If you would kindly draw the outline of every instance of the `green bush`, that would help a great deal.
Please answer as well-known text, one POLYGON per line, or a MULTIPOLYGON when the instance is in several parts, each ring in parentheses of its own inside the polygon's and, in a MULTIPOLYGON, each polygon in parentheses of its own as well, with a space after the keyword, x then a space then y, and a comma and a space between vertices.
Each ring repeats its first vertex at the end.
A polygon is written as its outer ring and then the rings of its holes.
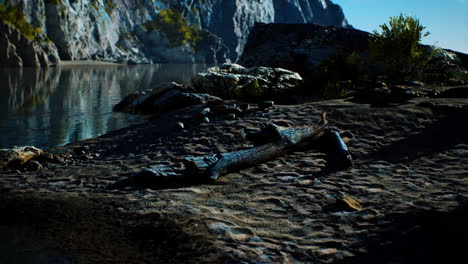
POLYGON ((427 54, 426 49, 420 45, 421 39, 429 35, 429 31, 424 33, 425 27, 421 25, 419 20, 410 16, 403 16, 401 13, 399 16, 390 18, 388 24, 380 25, 381 32, 374 30, 375 37, 370 39, 370 48, 372 57, 384 66, 386 75, 390 81, 403 81, 409 78, 420 78, 421 72, 425 64, 429 61, 431 54, 427 54))
POLYGON ((18 29, 19 32, 25 37, 30 40, 32 40, 42 33, 42 28, 34 26, 27 21, 24 14, 19 10, 15 7, 8 7, 3 4, 0 4, 0 20, 18 29))
POLYGON ((184 17, 182 12, 176 9, 167 9, 160 12, 154 21, 149 22, 144 25, 148 30, 157 30, 165 34, 168 39, 172 47, 178 47, 184 45, 188 43, 194 50, 201 39, 201 34, 198 25, 190 25, 188 21, 184 17))

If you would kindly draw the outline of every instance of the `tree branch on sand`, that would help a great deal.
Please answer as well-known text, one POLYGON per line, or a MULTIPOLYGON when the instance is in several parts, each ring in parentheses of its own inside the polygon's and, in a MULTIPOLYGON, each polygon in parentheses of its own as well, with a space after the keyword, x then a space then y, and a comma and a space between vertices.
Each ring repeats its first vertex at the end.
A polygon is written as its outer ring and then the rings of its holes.
POLYGON ((314 126, 282 127, 270 124, 264 129, 259 132, 260 137, 252 137, 255 138, 267 138, 271 142, 252 148, 235 152, 214 155, 206 157, 186 157, 186 167, 192 172, 203 177, 207 177, 208 179, 215 180, 221 176, 268 161, 280 156, 296 151, 300 149, 321 137, 328 124, 326 117, 326 112, 322 113, 320 124, 314 126))

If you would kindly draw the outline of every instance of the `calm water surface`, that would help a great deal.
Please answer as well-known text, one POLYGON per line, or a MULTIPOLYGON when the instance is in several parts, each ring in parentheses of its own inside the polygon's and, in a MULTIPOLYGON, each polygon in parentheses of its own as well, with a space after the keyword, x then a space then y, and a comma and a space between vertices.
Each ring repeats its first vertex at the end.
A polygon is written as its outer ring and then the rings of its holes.
POLYGON ((65 144, 83 139, 97 137, 107 132, 140 122, 145 117, 112 112, 112 107, 128 94, 137 91, 143 91, 162 83, 173 81, 180 83, 189 83, 194 74, 207 68, 207 65, 185 65, 166 64, 162 65, 114 66, 69 66, 37 70, 31 69, 10 69, 0 68, 0 148, 7 148, 15 146, 32 145, 42 148, 46 148, 65 144))

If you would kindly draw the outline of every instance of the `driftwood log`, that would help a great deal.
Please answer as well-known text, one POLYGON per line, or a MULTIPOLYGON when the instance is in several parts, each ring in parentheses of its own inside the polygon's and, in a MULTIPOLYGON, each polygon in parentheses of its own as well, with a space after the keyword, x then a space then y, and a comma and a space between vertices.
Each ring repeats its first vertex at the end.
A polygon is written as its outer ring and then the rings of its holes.
POLYGON ((326 117, 326 113, 324 112, 320 123, 316 126, 284 127, 280 127, 273 124, 268 125, 266 128, 259 132, 261 136, 252 138, 266 138, 270 141, 264 144, 250 149, 234 152, 214 155, 207 157, 185 157, 187 168, 198 175, 214 180, 221 176, 268 161, 285 154, 296 151, 322 136, 323 133, 328 124, 326 117))

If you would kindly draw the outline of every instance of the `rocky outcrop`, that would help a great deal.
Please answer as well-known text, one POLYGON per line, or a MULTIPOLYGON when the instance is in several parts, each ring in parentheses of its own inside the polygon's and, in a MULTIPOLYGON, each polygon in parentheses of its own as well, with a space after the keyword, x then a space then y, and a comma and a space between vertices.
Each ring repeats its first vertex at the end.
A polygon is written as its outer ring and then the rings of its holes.
POLYGON ((269 23, 314 23, 344 27, 349 26, 340 7, 329 0, 265 0, 261 1, 243 0, 215 0, 213 1, 205 1, 205 6, 197 6, 203 11, 200 17, 200 21, 204 28, 221 37, 230 49, 230 57, 234 60, 239 57, 242 53, 251 29, 256 22, 269 23))
POLYGON ((293 90, 297 88, 303 81, 300 75, 294 72, 279 68, 258 67, 250 68, 246 68, 237 64, 224 64, 222 65, 210 68, 206 71, 198 73, 193 79, 192 83, 195 89, 227 99, 232 98, 254 99, 265 98, 279 98, 286 95, 287 96, 293 94, 293 90))
POLYGON ((314 24, 269 24, 257 23, 252 30, 243 54, 238 62, 249 67, 256 66, 282 67, 302 72, 310 70, 331 56, 340 52, 347 53, 357 52, 359 54, 367 56, 369 48, 369 39, 371 34, 360 30, 330 26, 325 26, 314 24))
POLYGON ((327 0, 217 0, 199 1, 189 0, 167 1, 160 0, 146 1, 112 0, 0 0, 0 5, 9 10, 16 8, 27 22, 40 29, 57 46, 61 60, 78 60, 91 59, 127 63, 178 62, 222 63, 228 59, 236 60, 242 52, 251 28, 255 22, 310 23, 319 23, 338 26, 347 26, 347 22, 340 7, 327 0), (178 35, 179 41, 174 42, 174 34, 178 35), (167 25, 172 31, 165 30, 167 25), (183 31, 188 29, 194 32, 183 31))
POLYGON ((30 146, 23 147, 17 147, 10 149, 0 149, 0 170, 3 169, 12 167, 24 164, 33 158, 43 154, 43 150, 30 146))
POLYGON ((195 92, 189 88, 175 83, 171 83, 157 87, 150 91, 131 94, 124 98, 123 100, 113 107, 114 111, 138 114, 156 114, 168 112, 178 109, 191 106, 203 104, 213 101, 222 101, 220 98, 206 94, 198 93, 195 92))
POLYGON ((55 65, 60 60, 56 46, 51 42, 40 38, 33 40, 29 39, 22 34, 18 29, 11 25, 0 21, 0 65, 12 67, 45 67, 55 65))
POLYGON ((438 82, 447 83, 453 85, 462 85, 468 83, 468 59, 467 61, 468 55, 459 52, 455 52, 450 50, 445 50, 428 46, 427 49, 429 53, 433 53, 432 59, 425 65, 423 75, 424 75, 424 79, 433 82, 438 82))

